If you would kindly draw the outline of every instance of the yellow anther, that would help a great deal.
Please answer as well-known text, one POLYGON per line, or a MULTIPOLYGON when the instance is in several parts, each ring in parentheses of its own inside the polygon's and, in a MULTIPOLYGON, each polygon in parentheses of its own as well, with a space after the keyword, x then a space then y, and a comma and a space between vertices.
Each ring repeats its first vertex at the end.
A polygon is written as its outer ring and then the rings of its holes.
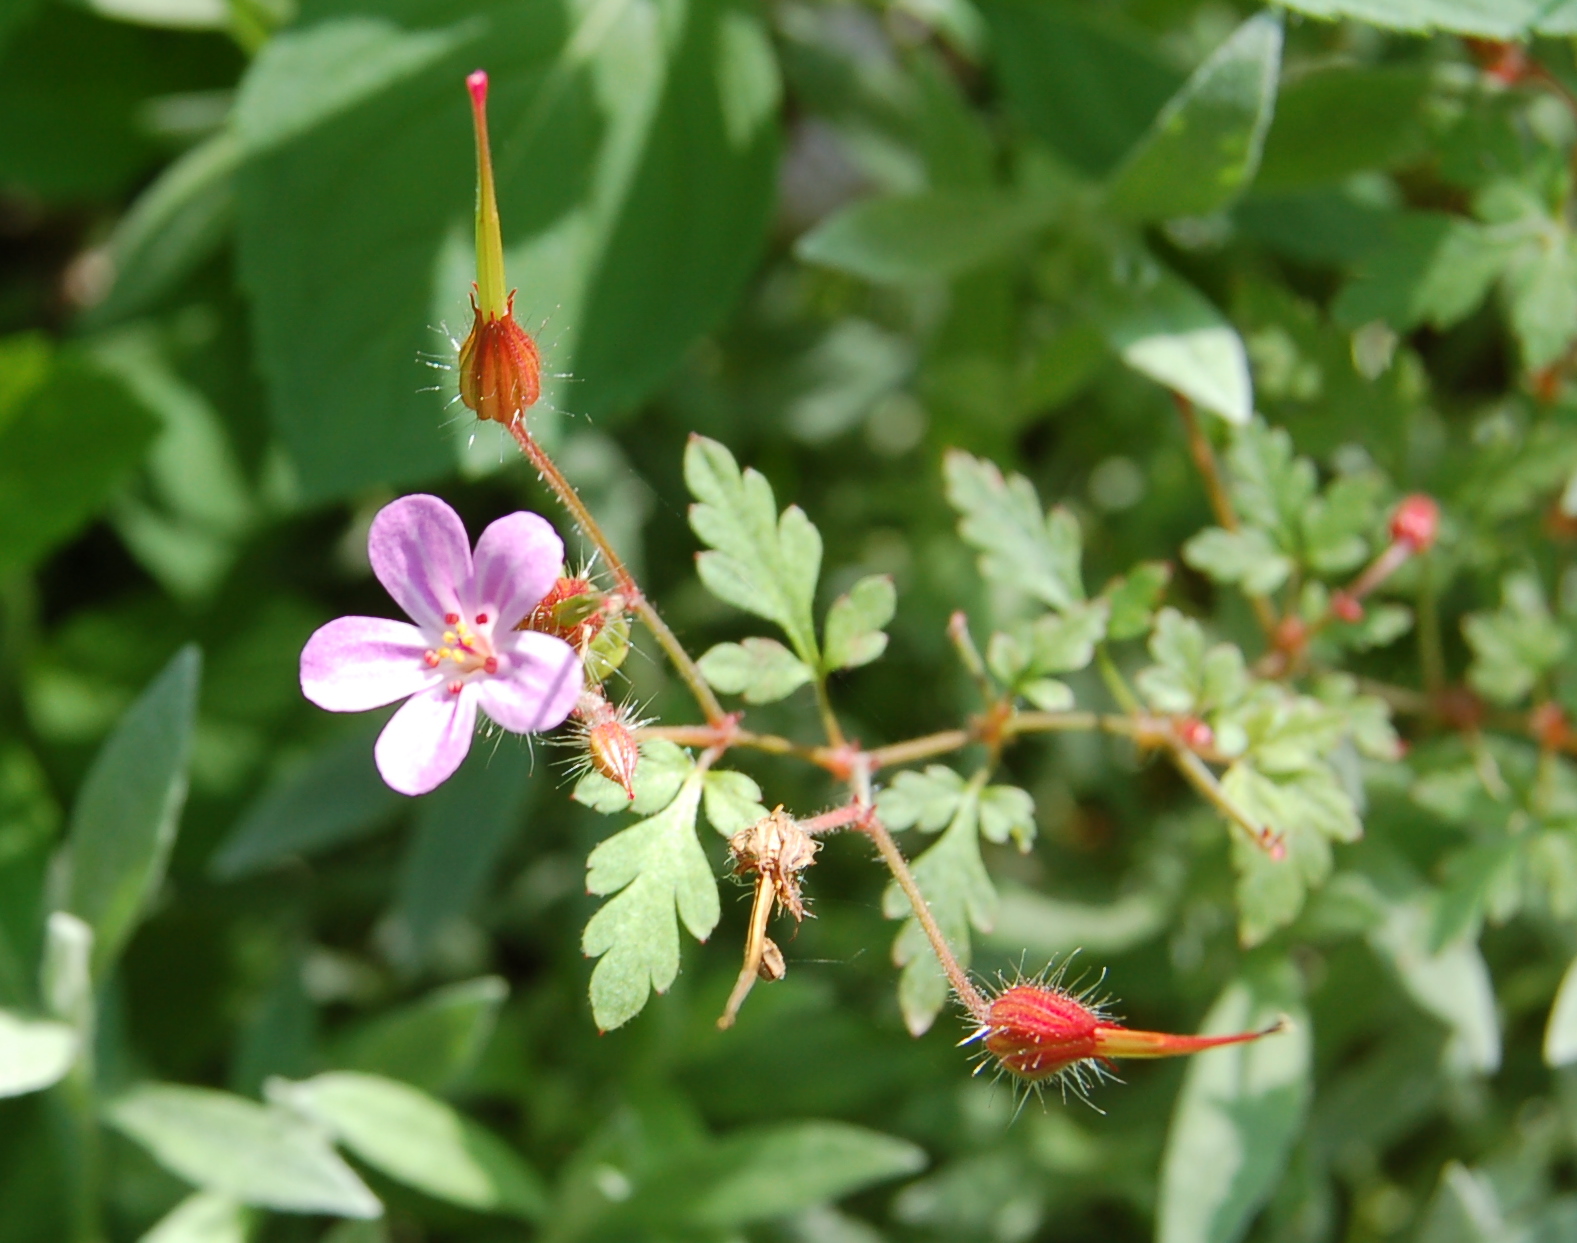
POLYGON ((441 647, 438 651, 439 660, 446 660, 451 659, 453 655, 452 650, 448 647, 441 647))

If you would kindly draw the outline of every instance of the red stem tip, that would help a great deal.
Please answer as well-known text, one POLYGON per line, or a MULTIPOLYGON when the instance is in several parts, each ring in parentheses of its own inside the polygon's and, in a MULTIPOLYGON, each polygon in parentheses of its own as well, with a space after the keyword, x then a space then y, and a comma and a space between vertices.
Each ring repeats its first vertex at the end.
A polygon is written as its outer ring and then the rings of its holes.
POLYGON ((472 98, 474 107, 478 110, 485 108, 489 81, 487 71, 479 69, 466 76, 466 84, 472 98))

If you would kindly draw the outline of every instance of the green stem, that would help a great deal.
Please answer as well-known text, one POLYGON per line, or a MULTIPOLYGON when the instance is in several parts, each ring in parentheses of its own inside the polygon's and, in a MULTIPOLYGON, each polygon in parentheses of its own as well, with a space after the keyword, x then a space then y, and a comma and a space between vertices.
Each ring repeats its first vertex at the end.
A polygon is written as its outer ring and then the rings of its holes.
POLYGON ((85 1050, 70 1074, 50 1091, 48 1105, 51 1128, 55 1136, 67 1188, 66 1202, 71 1243, 104 1243, 100 1193, 101 1149, 90 1052, 85 1050))
POLYGON ((1096 661, 1098 672, 1121 709, 1130 715, 1138 716, 1143 714, 1143 708, 1115 665, 1105 644, 1100 644, 1096 650, 1096 661))
POLYGON ((818 675, 813 683, 819 714, 830 746, 835 749, 846 748, 847 741, 835 714, 826 685, 825 675, 818 675))

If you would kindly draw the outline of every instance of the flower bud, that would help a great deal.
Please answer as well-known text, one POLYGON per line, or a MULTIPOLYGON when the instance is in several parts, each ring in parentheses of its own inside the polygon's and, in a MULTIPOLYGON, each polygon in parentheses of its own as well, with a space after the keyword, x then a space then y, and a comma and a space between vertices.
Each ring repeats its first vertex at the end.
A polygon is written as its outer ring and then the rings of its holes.
POLYGON ((1364 614, 1364 607, 1358 598, 1346 591, 1337 591, 1330 597, 1330 613, 1339 620, 1351 624, 1356 624, 1362 621, 1364 614))
POLYGON ((579 649, 596 637, 605 623, 602 594, 588 578, 561 576, 528 616, 521 620, 516 628, 555 635, 579 649))
POLYGON ((1393 514, 1390 525, 1390 534, 1394 543, 1405 545, 1415 554, 1427 551, 1434 543, 1438 533, 1439 517, 1439 508, 1434 499, 1424 494, 1412 494, 1404 499, 1393 514))
POLYGON ((603 697, 600 688, 583 690, 572 714, 575 720, 574 743, 582 750, 573 765, 582 771, 593 771, 622 788, 630 800, 635 797, 633 783, 640 757, 634 731, 645 723, 636 719, 630 705, 616 706, 603 697))
POLYGON ((1571 742, 1570 724, 1563 709, 1555 702, 1546 702, 1534 708, 1529 717, 1528 724, 1529 733, 1538 743, 1542 750, 1553 751, 1565 749, 1571 742))
POLYGON ((621 786, 632 801, 634 797, 633 780, 639 760, 639 750, 630 727, 618 713, 591 726, 586 732, 586 745, 592 768, 607 779, 621 786))
POLYGON ((1194 751, 1207 750, 1214 746, 1215 736, 1212 728, 1204 721, 1196 716, 1186 716, 1176 719, 1175 727, 1178 738, 1185 746, 1194 751))
POLYGON ((475 319, 459 356, 460 394, 463 402, 482 419, 510 425, 538 400, 540 389, 540 357, 535 343, 513 317, 513 291, 506 295, 501 234, 486 118, 487 74, 479 69, 466 78, 472 101, 478 166, 476 222, 477 279, 472 303, 475 319))
POLYGON ((1086 1005, 1086 999, 1052 983, 1025 982, 1009 987, 992 1000, 980 1033, 986 1048, 1006 1072, 1023 1081, 1034 1084, 1063 1074, 1077 1091, 1087 1071, 1101 1071, 1117 1058, 1157 1058, 1185 1055, 1220 1046, 1248 1042, 1282 1029, 1284 1022, 1261 1031, 1218 1036, 1186 1036, 1129 1029, 1111 1021, 1098 1005, 1086 1005))

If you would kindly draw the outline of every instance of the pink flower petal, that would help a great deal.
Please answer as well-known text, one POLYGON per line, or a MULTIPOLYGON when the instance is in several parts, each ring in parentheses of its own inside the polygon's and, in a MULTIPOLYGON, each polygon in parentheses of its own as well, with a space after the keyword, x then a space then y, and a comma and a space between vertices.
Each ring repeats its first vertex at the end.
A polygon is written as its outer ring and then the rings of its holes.
POLYGON ((441 674, 424 666, 423 655, 427 645, 423 633, 408 623, 384 619, 354 616, 339 618, 318 629, 310 638, 300 656, 300 684, 306 698, 323 709, 340 712, 362 711, 378 707, 411 695, 435 683, 441 674))
POLYGON ((474 732, 477 707, 475 684, 465 686, 458 695, 450 692, 446 686, 438 686, 413 696, 388 722, 375 744, 375 762, 386 784, 399 793, 415 796, 431 791, 455 772, 468 752, 474 732))
POLYGON ((461 592, 471 581, 472 565, 468 538, 460 518, 445 502, 431 495, 415 494, 397 499, 378 512, 369 530, 368 553, 374 573, 392 597, 418 625, 436 634, 444 630, 444 615, 462 613, 461 592))
POLYGON ((500 629, 510 629, 524 619, 551 588, 562 567, 564 551, 560 537, 546 520, 535 513, 515 512, 488 525, 475 549, 475 578, 468 608, 473 612, 489 612, 500 629))
POLYGON ((490 718, 511 732, 524 733, 550 729, 560 724, 574 707, 582 688, 581 661, 572 647, 557 637, 535 632, 512 632, 502 637, 509 645, 499 648, 500 673, 477 683, 480 705, 490 718))

